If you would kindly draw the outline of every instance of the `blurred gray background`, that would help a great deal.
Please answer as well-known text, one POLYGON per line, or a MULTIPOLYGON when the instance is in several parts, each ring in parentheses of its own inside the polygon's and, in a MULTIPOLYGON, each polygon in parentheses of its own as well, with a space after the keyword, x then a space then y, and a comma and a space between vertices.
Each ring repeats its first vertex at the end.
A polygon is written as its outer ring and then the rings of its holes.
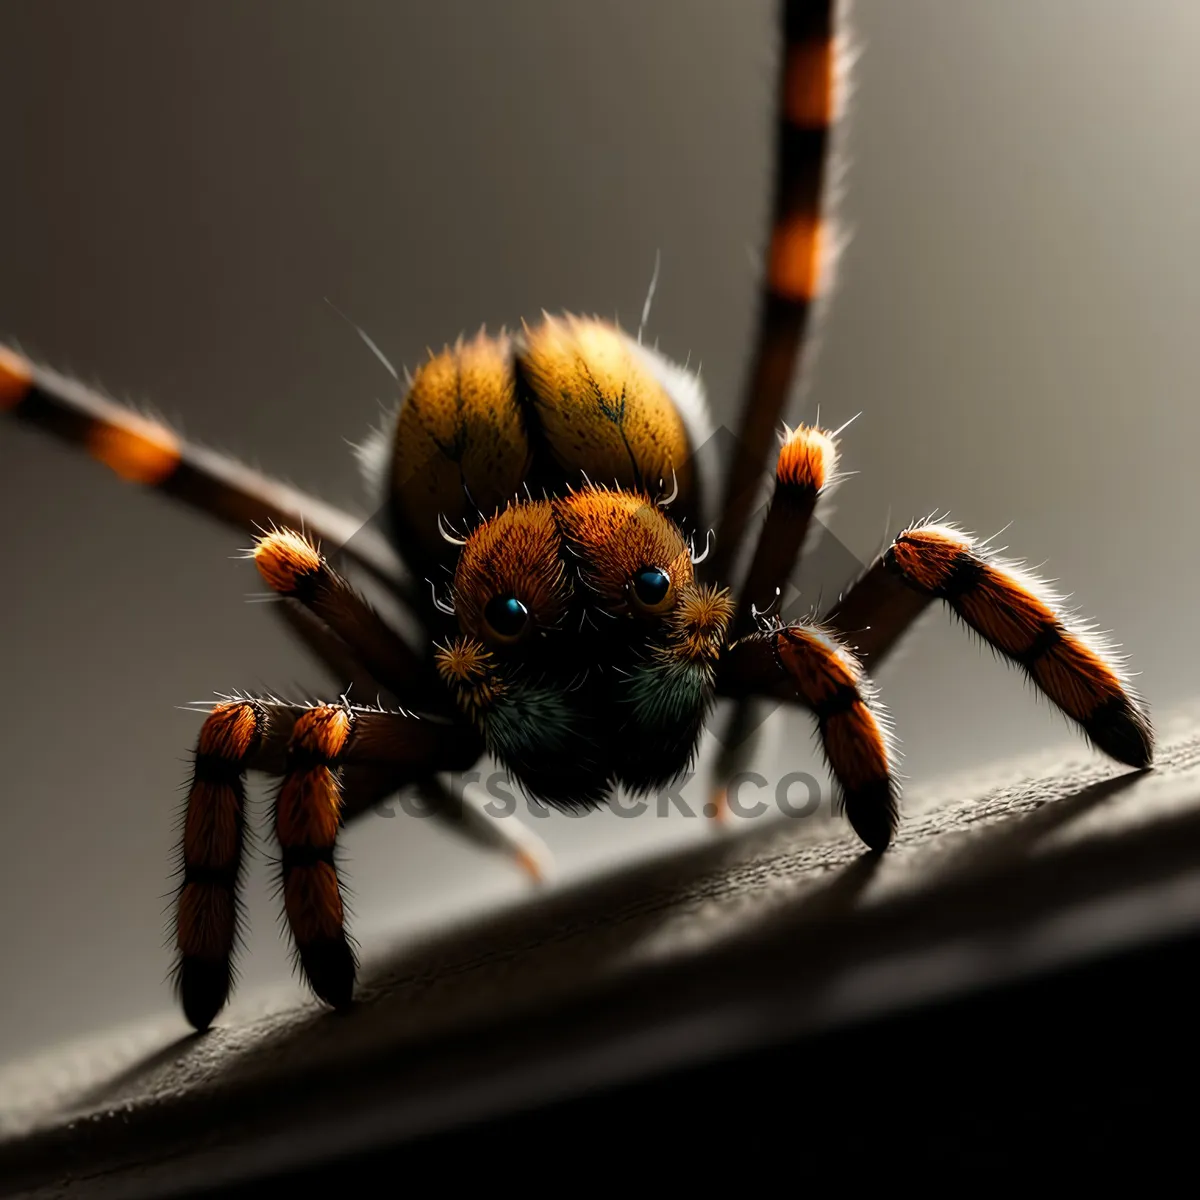
MULTIPOLYGON (((663 265, 649 330, 667 353, 699 363, 719 417, 728 415, 745 367, 766 214, 776 25, 769 0, 314 2, 3 0, 0 99, 6 151, 0 202, 0 336, 129 400, 148 401, 187 432, 349 507, 365 505, 349 449, 391 397, 388 376, 321 298, 345 308, 400 365, 468 329, 567 307, 637 322, 658 251, 663 265)), ((842 216, 852 231, 807 399, 790 413, 838 423, 863 411, 844 439, 845 483, 829 522, 839 538, 865 560, 891 528, 939 507, 984 534, 1012 523, 1003 542, 1054 577, 1127 646, 1158 714, 1193 697, 1194 535, 1200 287, 1200 12, 1190 0, 1054 0, 990 4, 940 0, 857 0, 852 15, 857 47, 842 216)), ((233 687, 282 689, 321 680, 250 594, 261 590, 250 565, 230 560, 242 540, 13 423, 0 425, 3 832, 0 1061, 171 1007, 164 943, 173 831, 198 719, 176 707, 233 687)), ((879 677, 902 739, 910 788, 1030 752, 1088 753, 1025 684, 936 612, 879 677)), ((526 893, 517 873, 422 820, 369 818, 344 838, 357 932, 367 948, 526 893)), ((566 878, 712 834, 700 819, 598 815, 537 821, 566 878)), ((290 978, 268 871, 259 861, 247 879, 250 952, 242 961, 246 989, 290 978)), ((793 717, 764 750, 763 768, 816 765, 806 719, 793 717)))

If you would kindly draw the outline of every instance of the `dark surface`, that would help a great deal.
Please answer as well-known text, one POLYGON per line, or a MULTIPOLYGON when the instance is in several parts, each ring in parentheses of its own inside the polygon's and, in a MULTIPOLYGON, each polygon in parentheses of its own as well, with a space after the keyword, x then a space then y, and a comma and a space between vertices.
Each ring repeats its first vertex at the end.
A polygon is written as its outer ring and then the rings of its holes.
POLYGON ((897 1167, 956 1171, 1058 1165, 1082 1176, 1118 1162, 1187 1162, 1196 1114, 1190 1095, 1197 1064, 1196 1010, 1200 994, 1200 936, 1188 936, 1026 982, 728 1059, 513 1115, 373 1154, 196 1197, 261 1195, 263 1186, 336 1188, 368 1194, 374 1182, 452 1176, 469 1169, 506 1174, 524 1157, 533 1176, 581 1142, 599 1169, 658 1162, 684 1174, 720 1165, 758 1172, 816 1171, 897 1167))
POLYGON ((1117 772, 1093 759, 983 787, 910 797, 901 839, 888 855, 868 856, 840 822, 784 823, 530 901, 382 957, 365 972, 359 1003, 343 1017, 300 1006, 229 1021, 202 1037, 181 1037, 177 1022, 105 1039, 8 1079, 27 1099, 4 1114, 11 1137, 0 1149, 0 1192, 51 1196, 162 1197, 299 1168, 318 1181, 334 1160, 408 1144, 404 1155, 541 1178, 549 1146, 566 1147, 580 1165, 620 1163, 640 1147, 684 1164, 783 1155, 859 1168, 867 1157, 907 1162, 1023 1156, 1030 1146, 1090 1145, 1108 1129, 1120 1153, 1138 1153, 1151 1129, 1189 1111, 1194 941, 1165 950, 1169 939, 1200 936, 1200 736, 1190 719, 1166 739, 1153 772, 1117 772))

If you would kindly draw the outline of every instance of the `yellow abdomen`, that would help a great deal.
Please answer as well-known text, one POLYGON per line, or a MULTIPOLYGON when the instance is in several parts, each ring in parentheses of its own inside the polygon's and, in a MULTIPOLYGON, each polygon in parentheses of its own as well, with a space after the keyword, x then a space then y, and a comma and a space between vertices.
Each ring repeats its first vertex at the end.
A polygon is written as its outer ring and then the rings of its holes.
POLYGON ((520 497, 561 494, 588 481, 659 496, 678 490, 670 511, 682 523, 697 518, 700 498, 695 461, 700 425, 674 382, 684 374, 613 325, 593 319, 548 318, 516 335, 480 335, 433 354, 414 376, 398 412, 390 461, 389 504, 402 550, 423 559, 452 560, 455 552, 439 531, 439 518, 460 535, 520 497))

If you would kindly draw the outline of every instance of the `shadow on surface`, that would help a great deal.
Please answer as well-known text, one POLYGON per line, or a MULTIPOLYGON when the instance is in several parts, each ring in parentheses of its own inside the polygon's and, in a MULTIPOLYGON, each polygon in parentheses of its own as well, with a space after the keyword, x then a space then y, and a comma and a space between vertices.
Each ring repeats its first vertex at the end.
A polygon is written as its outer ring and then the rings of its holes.
MULTIPOLYGON (((642 967, 653 976, 697 958, 702 972, 707 958, 726 956, 759 971, 764 956, 776 967, 779 953, 804 964, 812 985, 837 972, 863 944, 842 945, 842 933, 885 859, 861 852, 852 835, 818 841, 782 821, 532 899, 481 921, 406 945, 367 964, 360 977, 360 1003, 341 1017, 316 1008, 264 1022, 260 1039, 221 1068, 221 1090, 298 1074, 308 1077, 367 1061, 378 1046, 399 1047, 453 1034, 454 1029, 547 1013, 598 987, 608 987, 642 967), (752 923, 705 929, 697 944, 674 952, 669 942, 692 922, 699 926, 705 905, 744 898, 759 907, 752 923), (781 881, 783 885, 765 901, 764 890, 781 881)), ((946 893, 939 908, 932 911, 922 891, 860 921, 874 945, 886 938, 899 950, 912 936, 982 918, 995 877, 1008 873, 1046 837, 1138 782, 1140 773, 1106 778, 1025 814, 967 831, 961 844, 936 863, 926 883, 946 893)), ((182 1037, 83 1096, 81 1108, 112 1104, 132 1094, 154 1073, 194 1057, 219 1055, 223 1033, 182 1037)), ((1030 879, 1022 904, 1039 904, 1048 879, 1030 879)))

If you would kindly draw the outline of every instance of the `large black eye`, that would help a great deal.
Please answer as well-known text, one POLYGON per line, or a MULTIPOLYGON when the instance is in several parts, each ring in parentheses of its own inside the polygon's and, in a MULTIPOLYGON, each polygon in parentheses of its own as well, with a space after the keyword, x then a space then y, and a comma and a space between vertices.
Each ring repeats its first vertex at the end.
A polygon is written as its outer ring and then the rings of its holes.
POLYGON ((515 641, 521 637, 527 628, 529 620, 529 612, 525 605, 514 596, 494 596, 487 604, 484 610, 484 618, 490 630, 499 640, 507 642, 515 641))
POLYGON ((634 573, 630 581, 630 591, 635 607, 647 614, 658 614, 668 609, 673 598, 670 576, 660 568, 649 566, 643 566, 634 573))

